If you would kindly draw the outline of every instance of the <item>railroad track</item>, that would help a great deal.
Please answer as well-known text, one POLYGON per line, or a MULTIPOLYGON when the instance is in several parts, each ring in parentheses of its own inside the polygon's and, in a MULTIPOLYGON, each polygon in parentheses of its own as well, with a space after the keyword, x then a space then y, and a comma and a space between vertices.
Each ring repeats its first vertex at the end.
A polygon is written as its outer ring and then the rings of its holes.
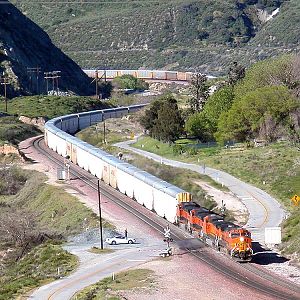
MULTIPOLYGON (((201 241, 201 250, 194 250, 186 248, 189 253, 209 266, 215 271, 236 282, 248 288, 258 291, 265 295, 273 297, 276 299, 289 299, 293 300, 300 299, 300 287, 297 285, 280 277, 273 276, 268 272, 255 267, 252 263, 235 265, 235 270, 225 264, 223 260, 231 260, 227 257, 222 257, 222 259, 216 259, 209 253, 212 249, 205 251, 206 247, 201 241)), ((163 233, 167 221, 159 217, 140 205, 130 199, 129 202, 127 197, 104 183, 100 182, 101 192, 106 198, 129 212, 159 232, 163 233)), ((97 191, 97 183, 98 179, 76 165, 70 162, 70 174, 75 178, 79 179, 93 189, 97 191)), ((43 137, 39 137, 34 140, 33 145, 37 151, 44 155, 50 160, 60 167, 64 166, 63 158, 44 145, 43 137)), ((192 237, 191 235, 174 225, 170 225, 173 239, 177 243, 192 237)))

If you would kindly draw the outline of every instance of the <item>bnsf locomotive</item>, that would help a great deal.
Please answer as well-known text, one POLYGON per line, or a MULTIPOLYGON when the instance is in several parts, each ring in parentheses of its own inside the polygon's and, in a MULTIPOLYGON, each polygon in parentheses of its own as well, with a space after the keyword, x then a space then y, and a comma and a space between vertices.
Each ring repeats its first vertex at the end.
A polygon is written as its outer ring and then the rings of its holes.
POLYGON ((189 232, 194 233, 201 239, 215 248, 220 251, 223 250, 232 257, 244 261, 250 261, 253 255, 251 234, 250 232, 231 222, 224 221, 224 217, 198 205, 196 202, 182 202, 177 205, 176 223, 178 224, 182 223, 189 232))

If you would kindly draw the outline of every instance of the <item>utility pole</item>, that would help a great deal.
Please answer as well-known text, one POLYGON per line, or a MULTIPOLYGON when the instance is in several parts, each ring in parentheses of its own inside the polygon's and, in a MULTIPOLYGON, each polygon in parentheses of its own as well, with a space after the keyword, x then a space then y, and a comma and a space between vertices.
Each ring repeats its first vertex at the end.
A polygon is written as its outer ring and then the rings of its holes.
POLYGON ((53 71, 55 72, 56 86, 57 96, 59 92, 59 88, 58 81, 61 76, 59 74, 62 72, 60 71, 53 71))
POLYGON ((106 145, 106 128, 105 119, 103 122, 103 139, 104 139, 103 141, 106 145))
POLYGON ((30 84, 32 89, 32 79, 31 74, 37 74, 36 75, 36 91, 38 95, 39 93, 39 73, 41 73, 41 68, 37 66, 38 67, 27 67, 27 73, 29 73, 30 75, 30 84))
MULTIPOLYGON (((104 81, 106 84, 107 80, 107 76, 106 65, 103 70, 104 71, 101 77, 100 78, 101 81, 104 77, 104 81)), ((97 71, 98 73, 98 70, 97 71)))
POLYGON ((48 94, 49 88, 48 81, 49 77, 51 74, 51 72, 44 72, 44 79, 46 79, 46 86, 47 96, 48 94))
POLYGON ((92 81, 91 83, 95 82, 95 86, 96 98, 99 99, 98 90, 99 74, 98 68, 96 71, 95 69, 95 77, 92 81))
POLYGON ((44 79, 46 79, 47 81, 46 86, 47 84, 47 93, 48 95, 48 79, 52 79, 52 85, 53 95, 55 90, 56 90, 56 94, 58 95, 59 91, 58 79, 61 77, 60 73, 62 72, 60 71, 53 71, 51 72, 44 72, 44 79), (56 84, 56 88, 55 86, 56 84))
POLYGON ((106 84, 107 81, 106 70, 106 66, 104 69, 104 80, 106 84))
POLYGON ((96 70, 95 73, 95 78, 96 92, 96 97, 98 100, 98 70, 96 70))
POLYGON ((7 114, 7 85, 9 84, 8 79, 3 73, 3 75, 1 79, 1 85, 4 85, 4 91, 5 107, 5 111, 7 114))
POLYGON ((99 212, 99 227, 100 241, 100 245, 102 251, 103 248, 103 239, 102 222, 101 205, 101 198, 100 183, 99 178, 97 183, 98 191, 98 196, 99 212))

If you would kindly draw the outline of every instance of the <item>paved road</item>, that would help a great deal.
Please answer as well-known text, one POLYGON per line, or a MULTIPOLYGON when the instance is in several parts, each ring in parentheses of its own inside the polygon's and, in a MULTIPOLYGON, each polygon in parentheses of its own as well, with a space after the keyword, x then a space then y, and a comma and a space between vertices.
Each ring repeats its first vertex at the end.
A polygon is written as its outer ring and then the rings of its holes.
POLYGON ((63 247, 68 251, 80 257, 80 265, 76 272, 67 277, 43 286, 35 291, 29 298, 33 300, 63 300, 70 299, 75 293, 92 284, 106 277, 112 276, 112 274, 140 265, 158 256, 159 252, 164 248, 163 242, 159 242, 147 246, 138 244, 128 245, 119 245, 113 246, 116 251, 110 254, 93 254, 86 251, 91 247, 63 247))
POLYGON ((278 202, 278 201, 262 190, 244 182, 225 172, 211 168, 201 166, 194 164, 189 164, 164 158, 158 155, 139 149, 134 148, 129 145, 135 142, 134 140, 116 143, 117 147, 128 150, 158 162, 168 165, 176 167, 189 169, 198 173, 207 175, 216 181, 228 187, 241 201, 247 207, 249 214, 249 219, 245 227, 251 231, 253 240, 263 244, 265 236, 264 232, 266 227, 275 227, 280 225, 285 216, 285 211, 278 202))

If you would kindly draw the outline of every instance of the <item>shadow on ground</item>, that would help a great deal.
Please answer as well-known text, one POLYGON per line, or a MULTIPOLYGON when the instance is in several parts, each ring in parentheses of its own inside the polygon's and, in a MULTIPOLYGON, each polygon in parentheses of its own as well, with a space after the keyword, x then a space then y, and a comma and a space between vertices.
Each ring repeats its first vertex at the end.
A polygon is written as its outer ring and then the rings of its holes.
POLYGON ((176 243, 181 250, 189 249, 190 250, 197 250, 206 247, 204 243, 198 239, 192 238, 188 239, 186 239, 178 241, 176 243))
POLYGON ((269 249, 263 247, 260 243, 256 242, 253 242, 252 245, 254 253, 254 255, 252 259, 252 263, 255 263, 261 265, 266 265, 274 263, 283 263, 287 261, 289 261, 290 260, 273 251, 269 249))

